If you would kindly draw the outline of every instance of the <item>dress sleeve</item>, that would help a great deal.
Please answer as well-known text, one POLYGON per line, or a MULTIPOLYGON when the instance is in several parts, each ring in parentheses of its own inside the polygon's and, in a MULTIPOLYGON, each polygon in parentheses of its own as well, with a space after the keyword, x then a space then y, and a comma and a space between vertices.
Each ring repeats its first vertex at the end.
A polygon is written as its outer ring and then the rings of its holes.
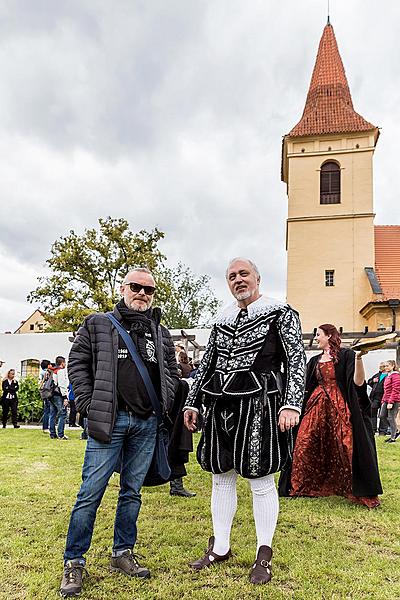
POLYGON ((200 391, 216 353, 216 327, 214 326, 210 335, 206 350, 204 354, 189 392, 185 405, 184 410, 188 408, 194 408, 199 409, 201 406, 201 395, 200 391))
POLYGON ((278 319, 277 324, 278 332, 283 346, 286 363, 286 376, 285 389, 283 395, 283 405, 280 409, 280 411, 286 408, 297 410, 300 414, 304 398, 305 386, 306 359, 299 317, 295 311, 288 307, 278 319))

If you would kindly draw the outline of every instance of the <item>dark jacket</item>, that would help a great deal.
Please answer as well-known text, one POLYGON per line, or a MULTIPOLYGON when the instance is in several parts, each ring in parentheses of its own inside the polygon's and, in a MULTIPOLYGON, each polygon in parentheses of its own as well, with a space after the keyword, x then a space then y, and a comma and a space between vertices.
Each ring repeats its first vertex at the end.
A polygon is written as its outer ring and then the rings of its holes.
MULTIPOLYGON (((68 367, 68 375, 74 391, 77 411, 82 414, 87 414, 88 420, 88 431, 90 436, 102 442, 110 442, 115 421, 117 406, 117 369, 118 333, 104 313, 96 313, 88 316, 78 331, 69 354, 68 367)), ((169 331, 164 327, 158 324, 161 310, 154 308, 151 324, 153 338, 156 342, 156 350, 160 373, 161 402, 164 413, 168 413, 173 403, 176 389, 178 384, 178 374, 174 346, 169 331)), ((116 307, 112 312, 118 320, 122 321, 121 315, 116 307)))
MULTIPOLYGON (((336 382, 350 410, 353 436, 352 475, 352 491, 355 496, 375 496, 382 493, 376 452, 375 441, 370 416, 370 404, 367 393, 366 382, 361 386, 354 385, 355 355, 354 351, 348 348, 342 348, 339 352, 338 361, 335 365, 336 382)), ((303 407, 302 415, 303 415, 309 398, 318 384, 316 373, 316 368, 320 355, 312 357, 307 365, 305 401, 303 407)), ((291 462, 281 474, 279 485, 279 493, 283 496, 289 495, 290 487, 291 462)), ((292 432, 296 438, 298 427, 292 432)))
POLYGON ((380 407, 384 391, 384 381, 387 375, 381 379, 382 374, 379 370, 379 372, 375 374, 368 380, 367 385, 371 387, 371 390, 369 398, 371 403, 371 408, 376 409, 380 407), (373 380, 377 379, 377 381, 373 380))
POLYGON ((17 392, 19 388, 19 386, 18 381, 14 379, 10 383, 8 379, 6 379, 2 381, 2 398, 3 400, 7 399, 7 396, 12 396, 12 399, 15 400, 17 399, 17 392))
POLYGON ((189 389, 189 384, 184 380, 180 379, 173 406, 169 415, 172 423, 170 428, 169 451, 169 462, 171 469, 171 480, 180 477, 186 476, 186 471, 185 464, 189 462, 189 453, 193 451, 193 434, 184 426, 183 419, 183 409, 185 405, 189 389))

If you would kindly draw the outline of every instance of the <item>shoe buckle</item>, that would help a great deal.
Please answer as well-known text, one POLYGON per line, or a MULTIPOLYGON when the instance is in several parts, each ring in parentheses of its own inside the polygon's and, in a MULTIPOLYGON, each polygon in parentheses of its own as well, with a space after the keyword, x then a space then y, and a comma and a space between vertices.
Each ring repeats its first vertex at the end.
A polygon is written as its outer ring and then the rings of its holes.
POLYGON ((271 562, 267 561, 264 559, 263 558, 260 562, 260 565, 266 568, 270 567, 271 566, 271 562))

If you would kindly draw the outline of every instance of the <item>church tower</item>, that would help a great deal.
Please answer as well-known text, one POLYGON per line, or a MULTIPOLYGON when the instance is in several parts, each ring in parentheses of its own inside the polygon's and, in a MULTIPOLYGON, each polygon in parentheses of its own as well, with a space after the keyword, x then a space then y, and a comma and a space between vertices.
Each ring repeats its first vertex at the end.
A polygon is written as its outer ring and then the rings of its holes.
POLYGON ((321 323, 331 322, 347 331, 362 331, 367 323, 359 311, 371 299, 371 286, 367 270, 374 267, 373 156, 379 133, 379 129, 355 112, 348 84, 332 25, 328 22, 323 32, 302 117, 298 123, 283 140, 282 153, 282 180, 287 184, 288 204, 287 235, 287 300, 299 312, 304 332, 310 332, 321 323))

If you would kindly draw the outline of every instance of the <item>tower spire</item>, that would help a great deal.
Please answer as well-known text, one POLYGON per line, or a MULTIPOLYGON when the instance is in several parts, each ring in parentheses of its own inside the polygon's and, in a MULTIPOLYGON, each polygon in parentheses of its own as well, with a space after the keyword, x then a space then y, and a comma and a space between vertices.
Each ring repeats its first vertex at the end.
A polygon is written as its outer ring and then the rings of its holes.
POLYGON ((330 25, 330 0, 327 0, 327 25, 330 25))
POLYGON ((355 111, 353 105, 349 87, 332 25, 330 25, 328 16, 328 23, 325 27, 322 35, 306 101, 302 117, 298 124, 290 131, 289 136, 302 136, 372 130, 376 128, 355 111))

